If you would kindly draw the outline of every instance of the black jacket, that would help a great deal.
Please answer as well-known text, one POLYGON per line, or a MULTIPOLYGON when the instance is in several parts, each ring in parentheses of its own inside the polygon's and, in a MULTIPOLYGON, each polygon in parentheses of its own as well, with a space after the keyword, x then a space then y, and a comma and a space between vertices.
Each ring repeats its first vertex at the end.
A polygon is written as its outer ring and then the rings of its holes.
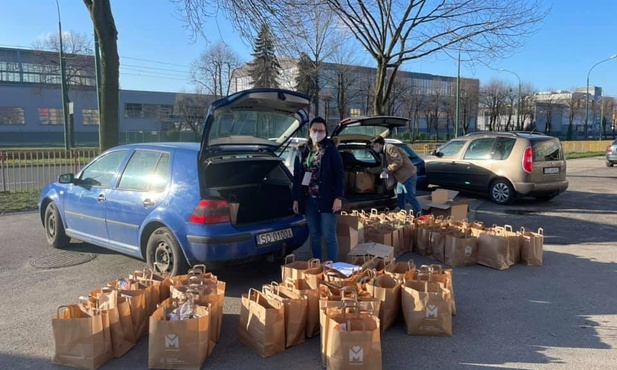
MULTIPOLYGON (((318 144, 325 147, 325 151, 321 159, 319 187, 318 206, 320 212, 332 213, 332 206, 335 199, 344 197, 344 175, 343 162, 341 156, 331 139, 325 138, 318 144)), ((306 145, 300 146, 300 156, 296 156, 294 166, 293 199, 299 203, 299 212, 304 214, 308 193, 308 187, 301 184, 305 173, 303 163, 305 163, 310 152, 310 148, 306 145)))

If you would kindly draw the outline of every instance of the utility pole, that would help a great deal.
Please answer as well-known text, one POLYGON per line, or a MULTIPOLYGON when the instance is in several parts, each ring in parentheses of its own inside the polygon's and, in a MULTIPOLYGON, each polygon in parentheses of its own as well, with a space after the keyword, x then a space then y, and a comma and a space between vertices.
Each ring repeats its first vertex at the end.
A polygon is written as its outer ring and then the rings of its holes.
POLYGON ((58 0, 56 0, 58 18, 59 38, 59 56, 61 80, 61 88, 62 104, 64 123, 64 142, 66 150, 70 150, 70 146, 72 139, 71 129, 69 123, 68 100, 68 89, 66 81, 66 74, 65 59, 63 51, 63 42, 61 22, 60 11, 58 0))
POLYGON ((459 124, 459 120, 460 92, 461 86, 460 75, 460 49, 458 55, 457 77, 456 97, 455 110, 456 110, 455 115, 455 131, 454 138, 458 137, 459 124))
MULTIPOLYGON (((608 61, 617 57, 617 54, 613 54, 615 55, 612 55, 608 58, 602 60, 594 64, 589 70, 587 75, 586 86, 586 104, 585 123, 584 130, 585 134, 585 138, 587 138, 588 130, 589 124, 588 126, 589 110, 589 84, 590 74, 593 69, 598 65, 604 62, 608 61)), ((594 101, 595 99, 595 91, 594 93, 594 101)))

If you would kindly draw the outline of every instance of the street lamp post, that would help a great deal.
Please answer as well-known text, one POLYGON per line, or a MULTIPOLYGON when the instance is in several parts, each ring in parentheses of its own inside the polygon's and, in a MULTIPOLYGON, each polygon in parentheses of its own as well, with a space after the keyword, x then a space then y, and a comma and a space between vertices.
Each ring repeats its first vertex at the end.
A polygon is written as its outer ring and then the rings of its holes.
POLYGON ((61 93, 63 113, 64 123, 64 139, 65 149, 69 151, 71 141, 69 125, 68 98, 68 92, 66 82, 65 59, 63 52, 63 41, 61 23, 60 10, 58 0, 56 0, 57 12, 58 16, 59 42, 59 57, 61 80, 61 93))
POLYGON ((520 120, 521 100, 521 82, 520 78, 517 73, 516 73, 512 71, 501 68, 499 71, 511 73, 517 77, 518 83, 518 88, 517 109, 517 130, 521 130, 520 124, 520 120))
MULTIPOLYGON (((608 61, 612 59, 617 58, 617 54, 613 54, 608 58, 602 60, 594 64, 589 70, 587 75, 586 86, 586 103, 585 124, 584 130, 585 134, 585 137, 587 137, 588 129, 589 107, 589 80, 591 71, 598 65, 604 62, 608 61)), ((595 95, 594 93, 594 97, 595 99, 595 95)))

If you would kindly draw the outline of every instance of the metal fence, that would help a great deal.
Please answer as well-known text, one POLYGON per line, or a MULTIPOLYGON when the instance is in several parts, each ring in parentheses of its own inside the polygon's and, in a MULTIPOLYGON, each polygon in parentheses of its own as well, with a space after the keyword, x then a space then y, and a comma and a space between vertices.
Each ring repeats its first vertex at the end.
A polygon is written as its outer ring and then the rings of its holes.
MULTIPOLYGON (((41 149, 31 150, 8 150, 0 151, 0 191, 6 192, 15 191, 34 191, 42 189, 47 184, 56 180, 61 173, 78 173, 81 167, 91 161, 98 153, 98 149, 78 149, 67 151, 63 149, 41 149)), ((583 152, 603 152, 613 141, 562 141, 566 153, 583 152)), ((433 143, 415 143, 411 146, 419 155, 424 156, 429 154, 441 144, 432 142, 433 143)))
POLYGON ((77 173, 85 163, 86 164, 98 154, 98 149, 83 149, 67 151, 63 149, 42 149, 40 150, 10 150, 0 151, 0 180, 1 178, 0 190, 4 192, 15 191, 23 191, 40 190, 47 184, 57 180, 58 176, 63 173, 77 173))

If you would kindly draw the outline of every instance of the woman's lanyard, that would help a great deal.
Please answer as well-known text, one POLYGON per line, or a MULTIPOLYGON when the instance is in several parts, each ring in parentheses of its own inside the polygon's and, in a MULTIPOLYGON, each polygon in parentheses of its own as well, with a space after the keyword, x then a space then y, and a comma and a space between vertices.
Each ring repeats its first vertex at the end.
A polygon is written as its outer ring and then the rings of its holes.
POLYGON ((315 159, 318 154, 318 151, 310 151, 308 155, 307 156, 306 165, 307 167, 307 171, 311 171, 311 168, 315 159))

